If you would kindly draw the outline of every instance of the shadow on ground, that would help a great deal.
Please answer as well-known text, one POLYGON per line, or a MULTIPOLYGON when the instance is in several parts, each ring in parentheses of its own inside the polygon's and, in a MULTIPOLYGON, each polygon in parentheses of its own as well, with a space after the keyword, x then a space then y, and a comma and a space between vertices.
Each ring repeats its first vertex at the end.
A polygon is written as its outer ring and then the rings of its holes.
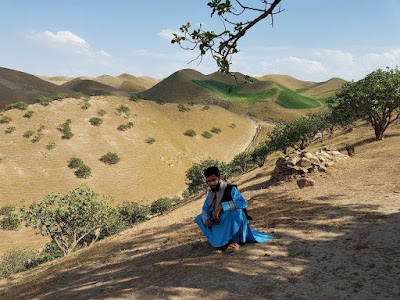
POLYGON ((37 274, 37 286, 28 281, 0 292, 2 299, 136 299, 225 299, 233 297, 237 299, 385 299, 400 299, 400 263, 400 214, 385 215, 373 212, 374 205, 351 205, 333 206, 325 202, 331 197, 337 199, 343 195, 328 195, 315 202, 292 199, 284 193, 275 193, 266 191, 252 198, 253 205, 250 213, 254 219, 252 227, 274 235, 274 241, 266 244, 245 244, 235 255, 227 255, 213 250, 201 236, 195 225, 190 219, 183 223, 141 232, 135 237, 126 235, 126 240, 107 244, 101 243, 76 257, 48 267, 37 274), (310 232, 319 232, 318 238, 308 239, 310 232))

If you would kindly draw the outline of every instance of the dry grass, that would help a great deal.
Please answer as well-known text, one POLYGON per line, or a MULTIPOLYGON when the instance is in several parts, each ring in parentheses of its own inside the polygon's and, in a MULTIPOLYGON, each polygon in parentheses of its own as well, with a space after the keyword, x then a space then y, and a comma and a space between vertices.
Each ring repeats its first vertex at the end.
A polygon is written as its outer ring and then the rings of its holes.
MULTIPOLYGON (((250 214, 254 217, 253 227, 273 235, 275 240, 266 244, 243 245, 236 255, 227 256, 213 250, 206 242, 192 220, 200 210, 203 199, 198 199, 167 214, 153 219, 121 234, 100 242, 91 248, 0 282, 0 298, 8 299, 197 299, 205 297, 211 299, 320 299, 399 299, 400 241, 398 237, 400 202, 399 166, 400 158, 400 123, 388 130, 388 136, 384 141, 372 142, 372 129, 361 125, 349 133, 339 135, 323 143, 338 147, 347 142, 356 144, 356 156, 337 163, 325 173, 312 174, 316 184, 314 188, 299 190, 294 182, 267 189, 260 188, 260 184, 268 178, 271 165, 235 180, 250 204, 250 214)), ((322 144, 318 142, 311 147, 317 148, 322 144)))
MULTIPOLYGON (((61 192, 86 184, 93 188, 97 193, 115 198, 113 205, 126 201, 135 201, 145 204, 152 202, 160 197, 180 195, 185 189, 185 172, 193 163, 210 157, 228 162, 238 153, 246 148, 251 142, 256 130, 256 125, 251 121, 218 107, 211 106, 209 110, 203 111, 201 106, 192 106, 189 112, 180 112, 175 104, 160 105, 150 101, 130 102, 123 98, 111 97, 98 97, 91 100, 89 109, 81 110, 82 101, 69 99, 57 102, 48 107, 37 105, 29 106, 35 112, 31 119, 22 118, 24 111, 15 110, 6 112, 13 118, 12 124, 0 124, 0 176, 2 180, 0 187, 0 206, 11 205, 18 207, 40 200, 50 192, 61 192), (92 170, 92 177, 85 179, 78 179, 67 165, 69 159, 74 156, 81 158, 92 170), (68 118, 72 120, 71 126, 74 137, 70 140, 61 140, 61 134, 56 128, 68 118), (44 134, 40 142, 34 143, 21 136, 25 131, 38 129, 41 125, 45 126, 44 134), (116 153, 122 158, 118 164, 110 166, 99 161, 100 157, 110 151, 116 153), (103 108, 108 114, 103 117, 103 125, 93 126, 87 121, 103 108), (116 108, 121 105, 129 106, 132 115, 128 118, 116 115, 116 108), (201 132, 217 127, 223 131, 209 140, 202 137, 201 132), (118 125, 125 124, 131 120, 135 127, 124 132, 117 130, 118 125), (182 135, 188 128, 197 131, 197 136, 193 138, 182 135), (46 150, 45 146, 51 141, 56 141, 56 147, 52 150, 46 150), (5 134, 4 130, 10 126, 15 126, 16 130, 11 134, 5 134), (156 141, 152 146, 144 142, 149 137, 154 137, 156 141), (237 125, 234 129, 229 127, 233 122, 237 125)), ((0 231, 1 248, 0 253, 11 248, 13 235, 0 231)), ((15 242, 19 248, 30 245, 31 232, 26 231, 19 233, 22 238, 15 242)))

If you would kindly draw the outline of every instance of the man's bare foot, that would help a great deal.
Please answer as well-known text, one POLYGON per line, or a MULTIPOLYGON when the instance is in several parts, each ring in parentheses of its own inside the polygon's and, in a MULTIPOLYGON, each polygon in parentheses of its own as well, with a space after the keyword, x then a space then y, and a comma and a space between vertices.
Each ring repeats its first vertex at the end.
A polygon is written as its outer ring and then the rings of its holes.
POLYGON ((233 253, 239 250, 240 247, 238 243, 230 243, 226 249, 225 248, 225 253, 229 253, 227 254, 233 253))

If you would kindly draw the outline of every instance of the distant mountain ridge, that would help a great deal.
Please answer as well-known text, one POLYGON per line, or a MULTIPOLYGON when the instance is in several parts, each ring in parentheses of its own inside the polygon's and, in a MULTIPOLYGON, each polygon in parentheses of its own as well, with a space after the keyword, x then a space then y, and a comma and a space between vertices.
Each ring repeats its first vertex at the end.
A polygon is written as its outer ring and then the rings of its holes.
POLYGON ((246 114, 258 118, 283 120, 290 119, 304 112, 294 110, 314 109, 325 105, 325 100, 338 92, 346 80, 335 78, 322 82, 303 81, 287 75, 272 74, 249 79, 240 72, 233 73, 235 77, 216 72, 206 75, 192 69, 184 69, 177 71, 160 81, 146 76, 138 77, 125 73, 117 76, 103 75, 93 78, 84 76, 73 78, 60 76, 39 78, 29 74, 0 67, 0 108, 4 108, 8 104, 23 100, 34 104, 36 96, 62 93, 81 92, 88 95, 108 95, 129 96, 135 93, 139 98, 161 102, 182 103, 218 104, 237 113, 246 114))
POLYGON ((33 75, 26 73, 6 68, 0 67, 0 109, 4 109, 8 104, 23 101, 31 104, 36 102, 36 98, 41 95, 45 96, 49 96, 62 93, 73 94, 74 92, 65 87, 59 86, 39 78, 33 75))

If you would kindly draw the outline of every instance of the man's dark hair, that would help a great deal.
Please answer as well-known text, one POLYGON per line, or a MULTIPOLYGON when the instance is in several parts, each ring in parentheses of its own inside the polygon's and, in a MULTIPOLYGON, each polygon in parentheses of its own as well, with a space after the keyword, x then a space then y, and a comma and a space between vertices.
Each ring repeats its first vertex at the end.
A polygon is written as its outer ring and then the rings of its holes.
POLYGON ((220 177, 220 170, 215 166, 211 166, 213 167, 208 167, 208 168, 204 170, 204 177, 206 178, 210 176, 215 175, 218 177, 220 177))

